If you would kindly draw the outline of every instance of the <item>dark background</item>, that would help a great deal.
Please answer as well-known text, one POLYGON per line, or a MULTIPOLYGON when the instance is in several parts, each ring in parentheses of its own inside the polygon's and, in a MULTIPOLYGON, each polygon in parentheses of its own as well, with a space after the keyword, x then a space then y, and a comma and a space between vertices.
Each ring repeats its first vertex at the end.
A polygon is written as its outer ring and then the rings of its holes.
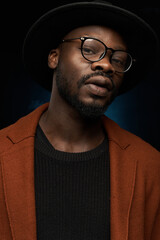
MULTIPOLYGON (((27 114, 40 105, 48 101, 50 97, 50 93, 39 86, 29 78, 24 70, 21 58, 21 51, 25 35, 32 24, 43 14, 48 10, 64 3, 70 3, 67 1, 37 2, 39 3, 24 1, 16 4, 7 2, 1 4, 0 23, 1 21, 0 35, 1 45, 0 43, 1 75, 1 95, 0 107, 1 111, 0 116, 0 128, 3 128, 13 123, 23 116, 27 114)), ((145 77, 144 81, 132 90, 116 99, 105 113, 122 127, 139 136, 159 150, 160 150, 160 142, 159 138, 160 128, 160 78, 159 74, 160 64, 160 60, 157 67, 151 70, 149 74, 145 77)), ((112 3, 136 13, 147 21, 154 29, 160 38, 160 8, 157 0, 148 2, 128 1, 112 1, 112 3)), ((65 25, 65 19, 63 19, 65 25)), ((150 51, 148 48, 146 51, 150 51)))

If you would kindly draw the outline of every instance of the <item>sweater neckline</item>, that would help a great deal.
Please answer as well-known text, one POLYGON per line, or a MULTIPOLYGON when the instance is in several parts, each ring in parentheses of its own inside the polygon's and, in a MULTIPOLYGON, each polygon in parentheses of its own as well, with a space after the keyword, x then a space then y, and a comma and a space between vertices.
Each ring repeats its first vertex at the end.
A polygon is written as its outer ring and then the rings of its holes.
POLYGON ((59 151, 60 150, 55 149, 49 141, 41 128, 39 124, 38 125, 36 131, 36 135, 35 146, 36 150, 37 150, 46 155, 49 157, 60 160, 65 161, 83 161, 97 158, 102 154, 107 151, 108 153, 108 140, 107 133, 102 143, 100 144, 95 148, 91 150, 84 152, 80 152, 76 153, 59 151))

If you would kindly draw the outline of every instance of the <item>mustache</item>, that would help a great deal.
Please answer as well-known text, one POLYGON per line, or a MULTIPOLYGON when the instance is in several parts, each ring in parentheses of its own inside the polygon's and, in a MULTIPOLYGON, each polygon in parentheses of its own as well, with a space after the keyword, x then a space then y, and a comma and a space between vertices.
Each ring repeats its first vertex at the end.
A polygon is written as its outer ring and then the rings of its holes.
POLYGON ((115 87, 115 85, 111 76, 107 73, 101 72, 102 71, 99 71, 89 74, 83 76, 78 82, 78 88, 81 88, 89 78, 97 76, 102 76, 106 78, 109 78, 112 84, 112 89, 116 88, 115 87))

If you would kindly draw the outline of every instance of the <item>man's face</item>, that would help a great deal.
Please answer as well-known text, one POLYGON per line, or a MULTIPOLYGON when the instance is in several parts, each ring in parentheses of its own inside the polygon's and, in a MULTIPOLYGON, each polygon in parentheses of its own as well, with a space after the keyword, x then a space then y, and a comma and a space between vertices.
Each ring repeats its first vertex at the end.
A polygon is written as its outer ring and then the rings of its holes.
MULTIPOLYGON (((123 73, 117 73, 114 69, 110 62, 110 56, 111 52, 109 50, 104 58, 97 62, 89 62, 82 56, 81 51, 81 41, 80 39, 72 41, 66 42, 60 45, 58 49, 57 60, 57 64, 54 68, 54 73, 53 88, 56 88, 59 95, 65 102, 78 111, 83 117, 88 118, 96 118, 102 115, 117 95, 118 91, 123 79, 123 73)), ((98 39, 102 41, 106 46, 115 50, 119 49, 126 50, 126 46, 123 40, 119 34, 113 30, 105 27, 99 26, 87 26, 79 28, 72 31, 63 38, 68 39, 80 37, 93 37, 98 39)), ((51 52, 50 56, 52 56, 51 52)), ((50 58, 52 61, 52 57, 50 58)), ((55 95, 55 89, 54 92, 55 95)))

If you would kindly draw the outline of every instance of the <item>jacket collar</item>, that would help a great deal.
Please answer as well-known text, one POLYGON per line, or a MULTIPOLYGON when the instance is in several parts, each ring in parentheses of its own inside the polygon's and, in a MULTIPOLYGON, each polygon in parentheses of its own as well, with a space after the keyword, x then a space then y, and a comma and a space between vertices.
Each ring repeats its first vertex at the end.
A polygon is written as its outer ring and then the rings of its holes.
POLYGON ((40 118, 44 111, 47 110, 49 103, 46 103, 44 104, 26 116, 18 120, 15 124, 11 125, 10 129, 8 133, 8 137, 12 142, 14 144, 18 143, 29 137, 34 137, 35 135, 37 125, 40 118))

